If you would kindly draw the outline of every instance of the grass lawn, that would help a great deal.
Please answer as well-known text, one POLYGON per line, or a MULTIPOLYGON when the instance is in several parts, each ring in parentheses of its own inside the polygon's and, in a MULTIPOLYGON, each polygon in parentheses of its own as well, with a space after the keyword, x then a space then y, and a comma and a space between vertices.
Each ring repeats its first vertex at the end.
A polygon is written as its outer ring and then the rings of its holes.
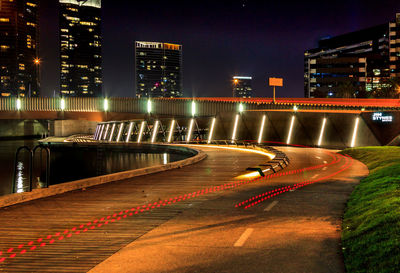
POLYGON ((365 272, 377 272, 381 273, 390 272, 400 272, 400 147, 364 147, 360 148, 346 149, 340 153, 349 155, 367 165, 370 171, 369 176, 361 181, 350 196, 344 216, 342 238, 344 256, 346 268, 348 273, 365 272))

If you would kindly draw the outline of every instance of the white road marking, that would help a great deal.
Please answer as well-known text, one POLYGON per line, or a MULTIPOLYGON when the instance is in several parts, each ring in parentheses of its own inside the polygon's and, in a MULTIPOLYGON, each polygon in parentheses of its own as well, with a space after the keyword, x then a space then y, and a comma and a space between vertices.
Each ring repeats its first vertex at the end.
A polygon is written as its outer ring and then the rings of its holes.
POLYGON ((321 170, 325 171, 327 168, 328 167, 325 167, 321 170))
POLYGON ((250 236, 254 230, 253 228, 249 228, 244 231, 244 232, 236 242, 235 241, 234 247, 239 247, 243 246, 246 241, 250 236))
POLYGON ((321 157, 317 156, 316 157, 317 159, 321 159, 321 157))
POLYGON ((327 164, 327 161, 323 161, 324 164, 327 164))
POLYGON ((265 211, 270 211, 278 202, 279 201, 274 201, 268 205, 264 210, 265 211))
POLYGON ((319 174, 315 174, 311 179, 313 179, 317 177, 318 175, 319 177, 319 174))

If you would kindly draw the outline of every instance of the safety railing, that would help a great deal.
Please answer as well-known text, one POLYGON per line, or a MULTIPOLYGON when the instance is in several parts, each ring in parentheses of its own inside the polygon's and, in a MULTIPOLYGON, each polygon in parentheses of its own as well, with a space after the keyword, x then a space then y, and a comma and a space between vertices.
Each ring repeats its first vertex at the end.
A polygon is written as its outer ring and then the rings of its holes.
MULTIPOLYGON (((40 177, 42 173, 43 161, 43 155, 42 157, 43 150, 46 154, 45 171, 45 182, 39 181, 37 182, 42 183, 41 187, 45 188, 49 187, 50 183, 50 175, 51 157, 50 148, 41 144, 36 146, 32 149, 26 146, 19 147, 16 152, 15 156, 13 177, 12 188, 11 192, 14 193, 18 191, 16 191, 17 179, 18 165, 20 157, 20 153, 23 151, 27 151, 29 153, 28 162, 29 165, 28 170, 28 191, 32 191, 33 187, 33 176, 35 169, 35 155, 37 150, 41 153, 39 155, 40 159, 39 168, 40 177)), ((23 173, 21 168, 21 173, 19 176, 22 181, 23 177, 23 173)))
POLYGON ((299 106, 299 109, 320 110, 400 110, 400 99, 304 99, 278 98, 275 104, 272 99, 264 98, 253 98, 249 99, 235 98, 153 98, 149 99, 145 98, 140 99, 136 98, 85 98, 79 97, 61 98, 46 98, 42 97, 32 98, 24 98, 8 97, 6 98, 0 98, 0 112, 9 111, 22 111, 69 112, 106 112, 129 113, 182 116, 205 116, 216 115, 223 112, 235 112, 241 104, 244 110, 265 110, 272 109, 289 110, 299 106), (193 111, 193 103, 195 106, 195 114, 193 111))

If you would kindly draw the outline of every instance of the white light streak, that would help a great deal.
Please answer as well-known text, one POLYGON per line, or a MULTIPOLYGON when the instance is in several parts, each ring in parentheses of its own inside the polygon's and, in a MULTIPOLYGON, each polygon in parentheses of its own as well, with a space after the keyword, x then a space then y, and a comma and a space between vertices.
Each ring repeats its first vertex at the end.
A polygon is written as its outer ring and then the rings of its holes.
POLYGON ((351 147, 355 147, 356 140, 357 136, 357 134, 359 123, 359 117, 357 117, 355 121, 354 129, 351 143, 351 147))
POLYGON ((99 132, 100 130, 101 125, 98 124, 96 127, 96 128, 93 139, 96 140, 99 132))
POLYGON ((151 141, 151 143, 154 143, 155 142, 158 131, 159 120, 158 122, 158 119, 155 123, 154 127, 153 128, 153 133, 151 141))
POLYGON ((147 112, 150 114, 152 111, 152 103, 150 99, 147 101, 147 112))
POLYGON ((106 139, 108 132, 109 128, 109 124, 107 124, 105 133, 103 137, 103 140, 107 140, 106 139))
POLYGON ((233 131, 231 141, 233 144, 236 139, 236 136, 237 130, 239 119, 239 114, 237 114, 235 120, 233 131))
POLYGON ((209 134, 208 140, 208 144, 211 143, 214 130, 215 126, 216 118, 213 118, 211 128, 209 134))
POLYGON ((140 143, 141 141, 144 130, 145 125, 145 121, 142 121, 141 124, 140 131, 138 136, 137 143, 140 143))
POLYGON ((113 123, 113 124, 110 136, 109 141, 113 141, 112 140, 114 134, 114 132, 116 125, 116 123, 113 123))
POLYGON ((130 122, 130 123, 127 136, 126 138, 126 142, 129 142, 131 137, 132 130, 134 122, 130 122))
POLYGON ((193 128, 194 123, 194 119, 191 119, 190 122, 189 129, 187 137, 187 142, 189 142, 191 140, 193 128))
POLYGON ((169 134, 168 139, 168 143, 170 143, 172 139, 172 137, 175 129, 174 125, 175 127, 175 120, 172 120, 171 123, 169 134))
POLYGON ((242 79, 251 80, 252 78, 253 77, 243 76, 234 76, 233 79, 242 79))
POLYGON ((262 138, 264 130, 265 123, 266 119, 266 115, 263 115, 262 121, 261 123, 259 135, 258 140, 259 145, 262 141, 262 138))
POLYGON ((104 126, 106 125, 103 124, 101 125, 99 126, 101 126, 100 131, 100 135, 99 133, 96 139, 98 140, 101 140, 102 135, 104 130, 104 126))
POLYGON ((295 116, 293 114, 291 121, 291 123, 288 136, 287 139, 287 144, 290 144, 291 140, 292 133, 295 120, 295 116))
POLYGON ((62 111, 64 111, 66 106, 65 101, 65 100, 66 99, 62 98, 60 103, 60 107, 62 111))
POLYGON ((117 138, 117 140, 115 141, 119 142, 121 137, 124 126, 124 123, 121 123, 120 126, 117 138))
POLYGON ((319 138, 318 142, 318 146, 321 146, 324 133, 326 124, 327 118, 324 118, 323 121, 321 129, 319 138))

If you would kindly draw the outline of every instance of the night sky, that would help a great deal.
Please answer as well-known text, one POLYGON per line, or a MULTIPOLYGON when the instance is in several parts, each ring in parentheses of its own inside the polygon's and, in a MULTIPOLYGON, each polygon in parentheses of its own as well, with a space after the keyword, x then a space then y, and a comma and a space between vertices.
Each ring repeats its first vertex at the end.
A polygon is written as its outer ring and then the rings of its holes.
MULTIPOLYGON (((231 79, 234 75, 253 76, 254 96, 260 97, 271 96, 272 90, 267 85, 266 79, 273 76, 284 78, 284 87, 277 89, 277 96, 288 97, 303 97, 303 56, 304 50, 316 47, 319 37, 332 36, 387 22, 395 19, 395 13, 400 11, 400 0, 378 1, 343 1, 262 1, 240 0, 226 1, 175 1, 103 0, 102 16, 103 32, 103 93, 109 97, 131 97, 135 95, 134 86, 134 41, 153 41, 179 43, 183 45, 183 57, 184 97, 199 96, 232 96, 231 79)), ((42 96, 53 96, 54 91, 58 94, 59 84, 58 8, 56 0, 41 0, 41 24, 40 55, 42 62, 42 96)))

